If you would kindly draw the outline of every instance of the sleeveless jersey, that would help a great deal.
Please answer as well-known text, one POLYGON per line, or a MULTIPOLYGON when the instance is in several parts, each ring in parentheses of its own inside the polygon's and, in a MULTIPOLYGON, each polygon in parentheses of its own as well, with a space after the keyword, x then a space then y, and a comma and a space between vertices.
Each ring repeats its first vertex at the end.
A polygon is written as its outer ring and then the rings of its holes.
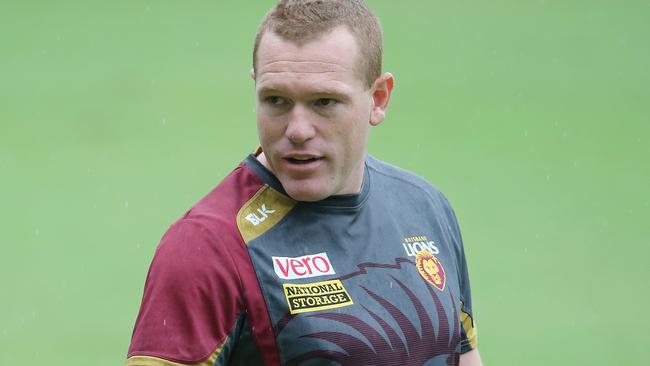
POLYGON ((288 196, 275 176, 251 155, 211 192, 195 205, 165 233, 157 249, 147 276, 141 308, 136 322, 126 365, 352 365, 409 365, 418 366, 457 365, 461 354, 476 347, 476 332, 472 315, 469 279, 460 231, 453 210, 441 193, 417 176, 370 157, 366 158, 363 186, 358 194, 332 196, 317 202, 298 202, 288 196))

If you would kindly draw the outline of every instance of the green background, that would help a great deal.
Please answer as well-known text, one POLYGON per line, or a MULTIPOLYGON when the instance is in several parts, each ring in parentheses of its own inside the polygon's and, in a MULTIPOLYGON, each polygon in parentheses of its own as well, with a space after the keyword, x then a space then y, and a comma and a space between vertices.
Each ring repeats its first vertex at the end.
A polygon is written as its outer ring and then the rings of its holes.
MULTIPOLYGON (((489 1, 375 0, 369 2, 381 18, 385 33, 385 67, 396 76, 396 86, 386 122, 374 130, 369 149, 375 156, 419 173, 445 192, 454 205, 462 227, 470 268, 482 356, 487 365, 647 365, 649 291, 650 147, 650 24, 649 1, 489 1)), ((145 275, 155 247, 166 228, 223 178, 257 144, 252 80, 248 77, 252 42, 258 22, 273 1, 1 1, 0 6, 0 365, 122 365, 141 297, 145 275)))

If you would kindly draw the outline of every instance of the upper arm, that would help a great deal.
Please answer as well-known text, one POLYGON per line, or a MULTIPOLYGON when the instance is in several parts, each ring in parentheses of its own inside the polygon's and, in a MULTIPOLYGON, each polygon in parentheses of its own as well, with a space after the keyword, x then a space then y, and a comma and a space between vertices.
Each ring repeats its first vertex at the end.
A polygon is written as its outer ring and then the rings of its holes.
POLYGON ((459 366, 482 366, 483 364, 479 353, 477 348, 476 348, 472 350, 463 354, 462 355, 461 353, 459 366))
POLYGON ((471 288, 469 274, 461 232, 457 220, 456 216, 450 204, 442 195, 443 203, 446 212, 450 233, 452 237, 457 261, 458 274, 460 291, 460 297, 461 349, 462 354, 472 353, 477 347, 478 340, 472 304, 471 288))
POLYGON ((134 329, 128 355, 127 365, 151 365, 212 364, 224 349, 232 335, 242 309, 237 272, 229 254, 204 227, 190 220, 181 220, 168 230, 156 251, 148 273, 141 306, 134 329))

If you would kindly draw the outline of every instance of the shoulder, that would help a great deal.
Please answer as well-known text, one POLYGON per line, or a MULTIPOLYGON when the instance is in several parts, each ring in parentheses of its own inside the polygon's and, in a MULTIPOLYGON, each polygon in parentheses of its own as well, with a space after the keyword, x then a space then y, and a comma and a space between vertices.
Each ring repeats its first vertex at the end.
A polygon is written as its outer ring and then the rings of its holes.
POLYGON ((449 202, 442 192, 435 187, 425 179, 418 175, 405 169, 396 166, 368 155, 366 162, 369 170, 378 178, 378 182, 382 189, 391 188, 417 195, 427 197, 438 204, 445 206, 450 206, 449 202))
POLYGON ((244 248, 243 240, 237 225, 237 215, 240 210, 257 192, 263 188, 264 184, 245 164, 241 164, 228 175, 212 190, 189 209, 183 216, 170 226, 163 236, 156 250, 154 258, 154 268, 164 268, 166 273, 172 273, 176 276, 182 277, 185 272, 194 273, 201 271, 208 273, 215 270, 214 263, 219 264, 219 268, 231 268, 236 267, 231 258, 237 260, 241 257, 240 253, 244 248))
POLYGON ((188 218, 183 218, 170 226, 163 236, 156 250, 149 270, 148 279, 152 284, 161 283, 170 289, 174 288, 182 292, 187 288, 188 284, 210 283, 214 272, 222 273, 230 277, 236 274, 233 270, 237 267, 233 260, 232 249, 234 243, 228 239, 228 235, 219 236, 199 222, 188 218))
POLYGON ((213 189, 189 209, 182 218, 185 219, 190 219, 200 224, 210 231, 216 231, 221 235, 224 231, 237 231, 236 226, 235 219, 240 209, 265 186, 264 181, 256 175, 254 171, 243 162, 229 174, 213 189))
POLYGON ((382 201, 391 201, 388 204, 393 212, 401 212, 405 215, 416 212, 438 222, 446 231, 451 233, 456 242, 460 243, 460 231, 455 213, 449 201, 443 193, 423 178, 411 172, 369 156, 366 161, 368 168, 371 172, 372 186, 375 195, 379 194, 382 201))

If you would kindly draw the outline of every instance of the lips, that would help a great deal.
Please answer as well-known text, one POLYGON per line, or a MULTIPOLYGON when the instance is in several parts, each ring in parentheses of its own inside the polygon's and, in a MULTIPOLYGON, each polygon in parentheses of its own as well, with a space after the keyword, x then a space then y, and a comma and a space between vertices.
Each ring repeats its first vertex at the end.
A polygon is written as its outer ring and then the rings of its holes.
POLYGON ((294 157, 289 157, 285 158, 286 160, 292 164, 304 165, 312 163, 322 159, 322 157, 310 156, 292 156, 294 157))
POLYGON ((302 152, 296 152, 287 154, 283 158, 287 165, 293 169, 298 169, 302 170, 307 169, 314 168, 325 158, 321 155, 312 153, 302 152))

